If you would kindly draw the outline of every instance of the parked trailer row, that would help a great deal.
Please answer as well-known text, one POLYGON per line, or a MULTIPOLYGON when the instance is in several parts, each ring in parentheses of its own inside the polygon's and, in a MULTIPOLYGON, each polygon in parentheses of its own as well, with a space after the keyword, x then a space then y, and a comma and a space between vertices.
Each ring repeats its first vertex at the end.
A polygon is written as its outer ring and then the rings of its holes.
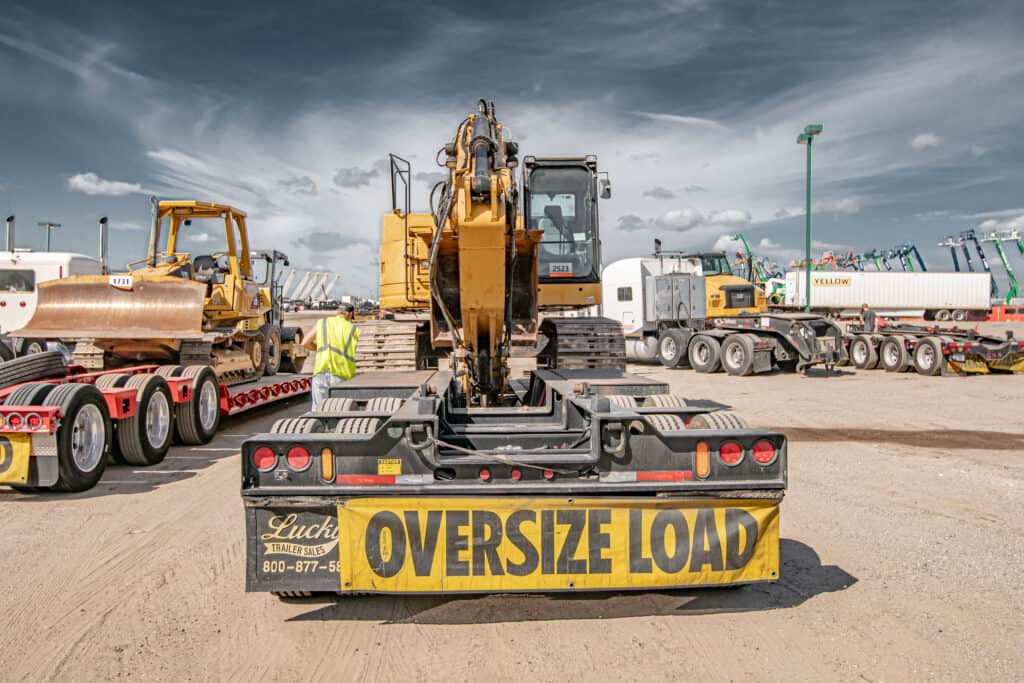
MULTIPOLYGON (((84 368, 53 363, 46 369, 47 352, 20 360, 37 359, 33 371, 38 379, 9 385, 0 391, 0 484, 31 490, 83 491, 93 487, 100 480, 108 461, 144 467, 162 462, 176 436, 179 443, 196 445, 210 442, 218 428, 221 418, 309 392, 309 375, 279 375, 248 384, 229 386, 219 382, 211 367, 204 365, 174 366, 139 366, 99 372, 87 372, 84 368)), ((9 363, 0 365, 0 383, 5 369, 9 363)))
POLYGON ((862 327, 852 327, 847 338, 850 361, 859 369, 881 368, 891 372, 904 372, 912 369, 923 375, 952 375, 1024 372, 1024 341, 1013 338, 1011 331, 1004 338, 980 334, 972 330, 950 329, 911 325, 891 325, 874 332, 865 332, 862 327))

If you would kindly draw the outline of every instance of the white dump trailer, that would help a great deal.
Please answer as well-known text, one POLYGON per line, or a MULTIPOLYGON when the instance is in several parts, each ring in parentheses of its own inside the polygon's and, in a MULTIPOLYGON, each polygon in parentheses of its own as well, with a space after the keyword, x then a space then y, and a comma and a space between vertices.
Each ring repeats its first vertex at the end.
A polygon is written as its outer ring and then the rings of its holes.
MULTIPOLYGON (((835 272, 821 271, 811 273, 811 311, 844 316, 858 316, 862 304, 867 304, 880 315, 909 317, 923 317, 930 320, 964 320, 975 315, 986 315, 990 307, 991 276, 987 273, 911 272, 835 272)), ((805 271, 786 272, 784 308, 797 310, 806 307, 805 271)))

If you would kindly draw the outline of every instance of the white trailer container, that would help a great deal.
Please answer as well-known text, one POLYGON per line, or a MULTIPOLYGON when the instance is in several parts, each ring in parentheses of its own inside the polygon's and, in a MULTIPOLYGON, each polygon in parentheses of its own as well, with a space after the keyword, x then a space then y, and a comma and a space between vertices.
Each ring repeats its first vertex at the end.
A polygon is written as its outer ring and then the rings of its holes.
MULTIPOLYGON (((811 273, 811 306, 813 311, 849 316, 857 316, 862 305, 866 303, 880 315, 914 317, 918 316, 938 320, 965 320, 972 314, 987 314, 991 304, 990 298, 991 276, 987 273, 913 272, 870 272, 852 271, 834 272, 820 271, 811 273)), ((786 272, 786 281, 784 307, 790 309, 802 309, 806 306, 805 271, 786 272)))

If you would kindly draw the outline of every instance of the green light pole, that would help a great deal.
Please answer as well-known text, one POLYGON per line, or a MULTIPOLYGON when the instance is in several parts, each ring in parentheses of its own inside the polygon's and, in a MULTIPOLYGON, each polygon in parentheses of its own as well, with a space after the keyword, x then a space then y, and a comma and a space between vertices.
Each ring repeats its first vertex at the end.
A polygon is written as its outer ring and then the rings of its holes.
POLYGON ((811 252, 812 246, 811 213, 811 179, 812 145, 814 137, 821 133, 823 129, 822 124, 810 124, 804 127, 803 133, 798 136, 797 143, 807 146, 806 193, 806 246, 805 279, 806 312, 811 313, 811 280, 812 258, 811 252))
POLYGON ((52 229, 62 227, 60 223, 46 222, 40 222, 36 224, 39 226, 46 229, 47 231, 46 251, 50 253, 51 247, 51 239, 52 229))

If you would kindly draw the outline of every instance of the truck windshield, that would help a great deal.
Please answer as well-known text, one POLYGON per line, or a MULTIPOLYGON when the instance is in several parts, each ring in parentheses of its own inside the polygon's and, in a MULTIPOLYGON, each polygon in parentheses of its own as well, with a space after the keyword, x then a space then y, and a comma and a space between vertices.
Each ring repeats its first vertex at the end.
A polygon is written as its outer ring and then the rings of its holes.
POLYGON ((0 291, 7 292, 33 292, 35 288, 35 275, 34 271, 28 270, 6 269, 0 271, 0 291))
POLYGON ((702 271, 703 275, 708 276, 728 274, 733 274, 727 258, 724 254, 707 254, 701 256, 702 264, 702 271))
POLYGON ((598 268, 594 221, 594 185, 592 176, 587 169, 581 167, 541 168, 532 171, 529 180, 529 194, 527 199, 529 228, 543 230, 539 253, 538 275, 543 280, 551 278, 596 279, 598 268))

